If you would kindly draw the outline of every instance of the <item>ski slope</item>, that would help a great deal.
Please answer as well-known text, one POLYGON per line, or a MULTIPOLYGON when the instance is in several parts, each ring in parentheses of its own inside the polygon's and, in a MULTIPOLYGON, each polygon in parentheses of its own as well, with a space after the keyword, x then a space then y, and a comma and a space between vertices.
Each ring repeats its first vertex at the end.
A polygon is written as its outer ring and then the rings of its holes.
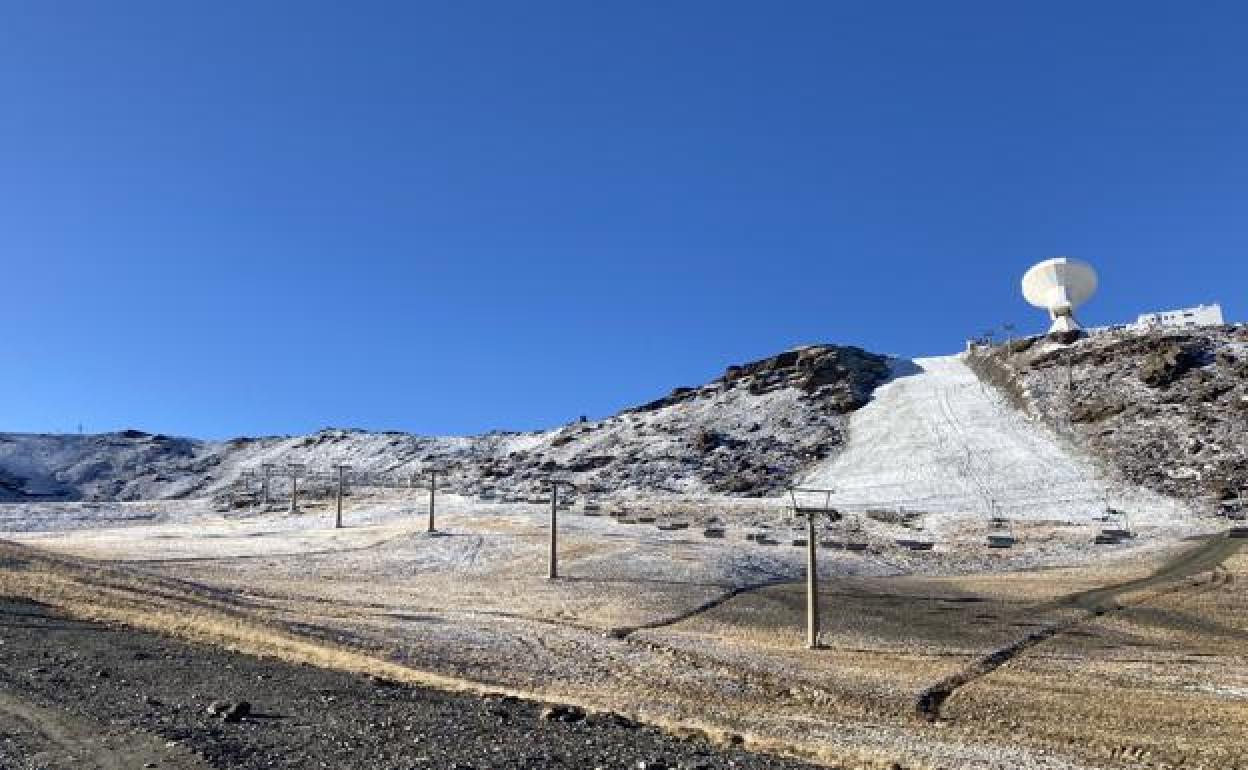
POLYGON ((1129 511, 1134 523, 1168 523, 1181 513, 1178 503, 1113 481, 1093 462, 1062 442, 1049 430, 1008 405, 992 387, 983 385, 958 355, 896 362, 894 379, 876 390, 873 401, 851 416, 848 443, 841 453, 819 465, 804 480, 804 485, 835 488, 834 501, 844 509, 897 509, 936 514, 962 514, 985 518, 998 515, 1014 520, 1085 520, 1101 514, 1107 505, 1129 511))

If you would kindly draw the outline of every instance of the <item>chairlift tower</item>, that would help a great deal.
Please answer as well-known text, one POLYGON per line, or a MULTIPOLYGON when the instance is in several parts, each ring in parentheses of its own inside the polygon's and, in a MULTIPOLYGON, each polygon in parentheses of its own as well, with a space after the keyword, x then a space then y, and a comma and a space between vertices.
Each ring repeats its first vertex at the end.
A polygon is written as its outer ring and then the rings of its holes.
POLYGON ((345 464, 339 464, 335 466, 337 473, 336 507, 335 524, 335 528, 338 529, 342 528, 342 517, 344 490, 347 472, 352 466, 345 464))
POLYGON ((542 485, 550 487, 551 504, 550 513, 550 531, 548 569, 548 580, 554 580, 558 578, 558 554, 557 550, 558 542, 557 520, 558 512, 558 491, 561 485, 575 491, 576 487, 572 482, 560 479, 548 478, 542 481, 542 485))
POLYGON ((806 519, 807 536, 807 649, 819 649, 820 622, 818 588, 817 552, 818 545, 817 530, 818 519, 822 517, 832 522, 841 516, 831 505, 831 497, 835 490, 827 488, 809 488, 791 487, 789 491, 794 516, 806 519))
MULTIPOLYGON (((427 470, 430 476, 430 482, 428 508, 428 523, 427 532, 432 533, 436 532, 435 512, 436 504, 437 479, 439 474, 444 474, 446 469, 438 467, 433 467, 427 470)), ((413 474, 412 479, 414 483, 415 476, 413 474)))
POLYGON ((290 463, 285 467, 290 478, 291 492, 289 512, 294 513, 298 512, 298 479, 306 470, 306 465, 302 463, 290 463))
POLYGON ((267 507, 270 501, 271 479, 275 466, 273 463, 263 463, 261 466, 263 474, 262 485, 261 505, 267 507))

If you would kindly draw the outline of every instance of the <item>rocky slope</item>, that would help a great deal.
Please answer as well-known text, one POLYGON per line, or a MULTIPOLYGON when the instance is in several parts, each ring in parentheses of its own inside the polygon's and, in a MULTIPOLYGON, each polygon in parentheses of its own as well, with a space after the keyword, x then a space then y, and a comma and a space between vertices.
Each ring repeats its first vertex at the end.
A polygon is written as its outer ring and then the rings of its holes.
POLYGON ((1008 347, 978 348, 968 361, 982 377, 1003 389, 1015 404, 1050 424, 1055 430, 1098 455, 1123 479, 1208 508, 1227 507, 1248 481, 1244 442, 1248 416, 1248 326, 1226 326, 1190 330, 1116 331, 1097 334, 1064 346, 1042 338, 1019 341, 1008 347))
POLYGON ((218 443, 133 432, 87 436, 0 434, 0 500, 133 500, 224 494, 246 473, 258 471, 263 464, 305 463, 312 475, 302 487, 311 495, 327 493, 332 465, 350 463, 356 473, 381 474, 400 482, 435 466, 446 469, 442 481, 455 492, 504 498, 537 495, 544 477, 567 478, 589 492, 768 494, 777 491, 809 465, 834 453, 843 441, 847 414, 867 403, 875 387, 890 376, 888 359, 853 347, 815 345, 729 368, 722 376, 702 386, 677 388, 668 396, 599 421, 582 420, 547 432, 495 433, 471 437, 435 437, 330 429, 303 437, 243 438, 218 443))

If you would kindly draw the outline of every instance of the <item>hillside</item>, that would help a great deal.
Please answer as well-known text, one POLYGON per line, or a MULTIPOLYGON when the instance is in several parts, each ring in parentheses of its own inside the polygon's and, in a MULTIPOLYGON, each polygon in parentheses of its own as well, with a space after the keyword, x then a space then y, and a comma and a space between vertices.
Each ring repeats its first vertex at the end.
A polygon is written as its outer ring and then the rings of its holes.
POLYGON ((1248 414, 1248 327, 1228 326, 1190 330, 1116 331, 1093 335, 1068 346, 1055 345, 1041 338, 978 350, 969 360, 982 377, 1000 387, 1011 400, 1075 444, 1097 456, 1120 478, 1170 496, 1188 498, 1214 509, 1233 499, 1248 481, 1248 469, 1245 465, 1244 429, 1248 414))
POLYGON ((550 431, 527 433, 494 433, 470 437, 425 437, 402 433, 328 429, 303 437, 241 438, 220 442, 152 435, 138 431, 88 436, 0 434, 0 500, 128 500, 194 497, 221 493, 244 472, 268 464, 306 463, 311 470, 327 471, 335 463, 349 463, 357 470, 406 478, 431 466, 446 467, 445 483, 456 492, 500 497, 536 495, 542 478, 557 474, 589 489, 617 493, 716 493, 754 495, 776 492, 803 470, 834 453, 843 442, 847 414, 867 403, 875 387, 890 376, 888 358, 851 347, 815 344, 730 368, 721 376, 701 386, 676 388, 667 396, 602 420, 576 422, 550 431))

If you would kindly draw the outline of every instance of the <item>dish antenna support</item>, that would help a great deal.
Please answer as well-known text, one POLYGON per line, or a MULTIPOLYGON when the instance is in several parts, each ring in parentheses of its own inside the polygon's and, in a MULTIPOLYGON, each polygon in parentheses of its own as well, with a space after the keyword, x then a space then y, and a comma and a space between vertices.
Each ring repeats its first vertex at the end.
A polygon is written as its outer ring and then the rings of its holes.
POLYGON ((1049 334, 1078 332, 1082 330, 1074 316, 1075 309, 1089 300, 1097 290, 1098 280, 1096 271, 1087 263, 1068 257, 1057 257, 1040 262, 1029 269, 1022 279, 1022 289, 1024 297, 1030 304, 1048 311, 1052 322, 1049 334))

